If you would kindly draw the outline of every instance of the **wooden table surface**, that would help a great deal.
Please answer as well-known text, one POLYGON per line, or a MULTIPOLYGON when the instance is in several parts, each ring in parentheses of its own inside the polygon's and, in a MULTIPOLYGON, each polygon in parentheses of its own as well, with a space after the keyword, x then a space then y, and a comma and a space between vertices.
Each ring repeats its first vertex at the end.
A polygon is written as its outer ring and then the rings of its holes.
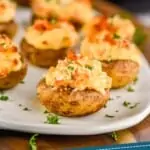
MULTIPOLYGON (((117 143, 123 144, 121 143, 127 143, 139 141, 150 141, 150 116, 144 120, 144 121, 137 125, 133 127, 132 128, 117 132, 118 136, 118 140, 116 141, 115 142, 109 134, 104 135, 86 136, 58 136, 52 135, 48 136, 44 135, 39 135, 38 139, 37 140, 38 150, 56 150, 66 148, 80 147, 96 146, 109 145, 117 143)), ((0 130, 0 150, 29 150, 29 147, 28 142, 31 136, 31 134, 8 131, 0 130)), ((102 12, 107 15, 109 15, 122 12, 123 10, 116 6, 112 4, 106 2, 95 0, 94 2, 94 6, 102 12)), ((144 53, 147 59, 150 63, 150 49, 149 51, 150 43, 150 39, 148 35, 148 38, 144 45, 144 53)), ((149 35, 150 31, 150 29, 148 28, 144 28, 149 35)), ((134 22, 139 25, 140 23, 134 18, 133 17, 134 22)))

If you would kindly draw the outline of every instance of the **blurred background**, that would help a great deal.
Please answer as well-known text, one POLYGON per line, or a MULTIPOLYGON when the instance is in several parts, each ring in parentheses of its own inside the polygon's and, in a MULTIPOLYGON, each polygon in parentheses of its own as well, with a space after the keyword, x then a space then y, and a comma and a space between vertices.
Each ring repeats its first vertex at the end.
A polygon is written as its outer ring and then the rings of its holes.
MULTIPOLYGON (((123 8, 128 10, 132 12, 137 15, 139 19, 143 21, 142 22, 147 26, 150 26, 150 0, 98 0, 101 1, 108 1, 118 5, 123 8)), ((20 4, 27 5, 29 2, 29 0, 17 0, 20 4)))

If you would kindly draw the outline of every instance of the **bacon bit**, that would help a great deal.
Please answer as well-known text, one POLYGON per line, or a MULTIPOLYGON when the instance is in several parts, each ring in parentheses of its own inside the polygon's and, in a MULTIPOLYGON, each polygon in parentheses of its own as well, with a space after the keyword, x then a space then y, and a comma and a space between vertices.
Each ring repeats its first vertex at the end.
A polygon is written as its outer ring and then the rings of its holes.
POLYGON ((48 45, 48 42, 46 41, 41 42, 46 45, 48 45))
POLYGON ((55 86, 67 86, 69 83, 67 81, 63 80, 56 80, 55 82, 55 86))
POLYGON ((46 30, 51 30, 52 28, 51 24, 47 21, 45 20, 36 20, 34 24, 34 28, 37 30, 41 31, 42 32, 46 30))
POLYGON ((77 60, 78 59, 77 55, 72 51, 74 50, 69 50, 67 54, 67 58, 71 60, 77 60))
POLYGON ((14 65, 17 65, 18 64, 18 60, 16 59, 14 59, 13 62, 14 65))
POLYGON ((129 46, 129 42, 127 40, 123 40, 122 46, 126 48, 130 47, 129 46))
POLYGON ((0 45, 0 52, 5 52, 5 48, 4 50, 3 46, 0 45))
POLYGON ((18 47, 14 46, 10 49, 10 52, 17 52, 17 48, 18 47))
POLYGON ((3 12, 6 7, 6 5, 4 4, 0 4, 0 12, 3 12))
POLYGON ((106 41, 113 45, 117 44, 115 43, 117 42, 113 39, 114 38, 110 36, 112 35, 107 34, 104 39, 106 41))

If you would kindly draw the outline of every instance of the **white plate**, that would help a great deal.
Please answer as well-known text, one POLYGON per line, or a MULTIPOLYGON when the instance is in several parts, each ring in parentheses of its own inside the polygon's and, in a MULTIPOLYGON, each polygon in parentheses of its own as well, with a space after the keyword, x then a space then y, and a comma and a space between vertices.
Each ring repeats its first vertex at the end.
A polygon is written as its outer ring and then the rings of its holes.
MULTIPOLYGON (((36 86, 42 75, 46 70, 35 67, 30 65, 29 67, 28 74, 25 80, 25 84, 20 84, 15 88, 5 92, 10 98, 10 100, 5 102, 0 101, 0 127, 3 129, 8 129, 28 132, 46 134, 51 134, 74 135, 88 135, 104 133, 110 132, 130 127, 138 123, 144 119, 150 112, 150 98, 149 100, 150 94, 150 72, 148 64, 144 57, 142 57, 142 65, 141 70, 139 76, 139 80, 135 86, 134 85, 135 92, 129 92, 124 88, 119 90, 115 90, 111 92, 111 96, 114 100, 109 101, 106 108, 103 109, 98 112, 91 115, 85 117, 75 118, 70 118, 60 117, 60 124, 58 125, 43 124, 46 119, 46 114, 43 113, 44 111, 38 100, 35 99, 36 95, 36 86), (132 109, 127 108, 122 105, 125 100, 133 104, 140 103, 136 108, 132 109), (113 118, 109 118, 105 117, 106 114, 116 116, 113 118), (22 110, 27 107, 32 111, 26 111, 22 110), (20 103, 23 106, 19 106, 20 103), (115 112, 118 110, 120 112, 115 112)), ((21 26, 24 20, 29 20, 30 15, 29 11, 25 10, 19 10, 17 18, 18 22, 21 26)), ((23 34, 23 26, 21 27, 16 40, 17 44, 19 42, 23 34)))

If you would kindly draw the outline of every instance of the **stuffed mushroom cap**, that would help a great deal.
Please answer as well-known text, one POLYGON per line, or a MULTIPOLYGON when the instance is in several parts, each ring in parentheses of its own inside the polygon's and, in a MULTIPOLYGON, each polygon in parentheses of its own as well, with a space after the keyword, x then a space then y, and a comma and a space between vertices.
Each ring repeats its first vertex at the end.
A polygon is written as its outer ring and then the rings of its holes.
POLYGON ((65 116, 81 116, 89 114, 97 111, 104 106, 109 98, 109 90, 111 86, 111 78, 107 76, 107 74, 106 73, 102 71, 101 63, 99 61, 95 60, 91 60, 86 57, 81 57, 80 55, 76 55, 72 53, 69 53, 69 56, 65 60, 59 61, 57 66, 55 67, 51 67, 48 71, 47 73, 38 85, 37 90, 38 96, 41 102, 46 108, 49 112, 57 113, 57 114, 65 116))

